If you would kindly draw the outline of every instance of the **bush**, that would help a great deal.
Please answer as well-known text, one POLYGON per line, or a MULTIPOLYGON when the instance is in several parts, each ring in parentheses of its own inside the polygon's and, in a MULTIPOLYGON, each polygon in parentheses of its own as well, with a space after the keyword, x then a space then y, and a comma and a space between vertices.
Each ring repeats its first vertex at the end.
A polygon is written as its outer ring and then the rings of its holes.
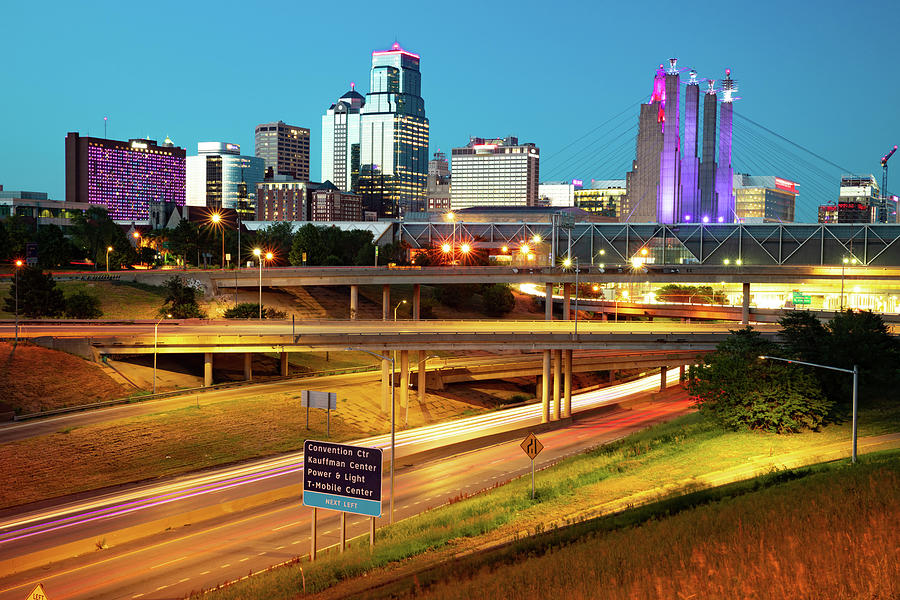
POLYGON ((515 306, 515 298, 511 291, 509 286, 505 284, 495 284, 486 287, 482 292, 482 311, 487 315, 493 317, 500 317, 512 311, 515 306))
POLYGON ((807 369, 772 361, 759 360, 759 356, 773 354, 777 347, 761 337, 759 333, 749 327, 734 332, 706 358, 703 365, 690 367, 685 387, 700 408, 701 413, 730 429, 766 430, 780 433, 797 432, 803 429, 817 429, 823 422, 833 403, 827 399, 814 376, 807 369))
POLYGON ((69 296, 66 300, 66 304, 65 313, 67 317, 77 319, 94 319, 99 318, 103 314, 100 308, 100 302, 98 298, 83 291, 78 291, 69 296))
MULTIPOLYGON (((258 319, 260 315, 260 305, 257 303, 240 303, 226 310, 223 316, 228 319, 258 319)), ((271 319, 286 319, 286 313, 270 307, 263 307, 262 318, 271 319)))

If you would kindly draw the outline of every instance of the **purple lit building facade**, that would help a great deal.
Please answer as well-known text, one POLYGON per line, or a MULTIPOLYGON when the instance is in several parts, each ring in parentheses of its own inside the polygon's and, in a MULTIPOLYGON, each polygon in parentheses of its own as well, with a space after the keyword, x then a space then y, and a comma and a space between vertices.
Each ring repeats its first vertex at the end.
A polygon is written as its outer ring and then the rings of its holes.
POLYGON ((66 179, 66 202, 86 202, 104 206, 112 219, 127 222, 148 220, 151 203, 168 202, 180 207, 185 205, 186 151, 168 141, 159 146, 154 140, 136 139, 122 141, 80 136, 77 132, 68 132, 65 143, 66 179))
POLYGON ((731 222, 735 221, 732 162, 732 95, 737 89, 728 70, 722 84, 723 98, 720 118, 717 91, 712 80, 704 97, 702 147, 699 140, 699 83, 696 72, 691 71, 685 92, 683 141, 681 135, 679 106, 680 76, 675 59, 670 59, 668 70, 660 66, 654 78, 653 92, 649 103, 641 105, 635 162, 626 177, 627 192, 621 216, 624 221, 669 223, 684 222, 731 222), (715 154, 718 137, 718 162, 715 154))

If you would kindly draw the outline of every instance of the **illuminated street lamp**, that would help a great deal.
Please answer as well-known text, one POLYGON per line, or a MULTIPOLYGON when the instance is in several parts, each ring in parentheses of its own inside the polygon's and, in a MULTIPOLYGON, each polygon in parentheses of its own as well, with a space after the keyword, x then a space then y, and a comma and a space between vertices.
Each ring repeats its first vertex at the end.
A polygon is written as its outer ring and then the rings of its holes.
POLYGON ((853 257, 843 257, 841 271, 841 283, 840 306, 840 311, 843 311, 844 303, 844 281, 845 267, 849 264, 856 265, 858 262, 857 258, 853 257))
POLYGON ((14 349, 17 345, 18 341, 19 324, 18 319, 18 278, 19 270, 23 265, 23 261, 20 259, 16 259, 14 265, 15 263, 15 336, 14 349))
POLYGON ((468 255, 471 250, 471 246, 467 243, 463 243, 460 247, 460 250, 463 255, 468 255))
POLYGON ((271 261, 273 257, 273 252, 266 252, 264 255, 260 248, 254 248, 253 253, 259 260, 259 319, 262 320, 262 276, 263 260, 271 261))
POLYGON ((851 463, 857 463, 857 421, 858 377, 858 367, 855 363, 852 369, 848 369, 819 364, 764 355, 758 357, 763 360, 776 360, 793 364, 797 364, 815 367, 847 373, 853 374, 852 395, 852 442, 851 463))
POLYGON ((408 302, 404 299, 397 303, 397 304, 394 309, 394 320, 396 323, 397 319, 397 311, 400 305, 405 304, 408 302))
POLYGON ((106 272, 109 273, 109 253, 113 251, 113 247, 112 246, 108 246, 106 250, 106 272))
POLYGON ((389 361, 391 365, 390 385, 391 405, 390 417, 391 419, 391 441, 390 446, 391 450, 390 467, 390 493, 389 516, 389 524, 393 524, 394 506, 394 474, 395 452, 395 396, 394 385, 395 359, 389 356, 384 356, 370 351, 363 348, 357 348, 347 347, 348 351, 356 350, 364 352, 381 360, 389 361))
POLYGON ((156 394, 157 390, 157 376, 157 355, 158 333, 158 326, 164 318, 170 318, 173 316, 170 314, 166 314, 165 316, 160 318, 156 323, 154 327, 154 342, 153 365, 153 394, 156 394))
POLYGON ((523 243, 520 247, 520 252, 523 256, 527 256, 531 252, 530 248, 527 244, 523 243))

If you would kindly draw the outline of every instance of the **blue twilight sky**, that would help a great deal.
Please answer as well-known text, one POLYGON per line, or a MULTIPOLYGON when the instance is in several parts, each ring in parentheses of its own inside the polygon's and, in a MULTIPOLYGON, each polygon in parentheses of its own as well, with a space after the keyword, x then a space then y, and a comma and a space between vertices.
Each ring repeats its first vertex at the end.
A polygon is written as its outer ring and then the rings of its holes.
MULTIPOLYGON (((514 136, 541 146, 541 179, 621 178, 632 155, 638 102, 649 97, 655 67, 672 55, 704 77, 719 78, 729 66, 740 88, 735 110, 847 169, 880 176, 879 158, 900 139, 900 80, 897 76, 899 2, 869 2, 757 0, 750 2, 569 1, 339 2, 156 1, 152 2, 4 2, 0 54, 4 59, 0 93, 0 182, 6 189, 42 191, 64 200, 64 140, 67 130, 102 136, 104 115, 109 117, 109 138, 170 138, 194 155, 198 141, 234 141, 252 155, 254 125, 278 119, 311 129, 311 177, 320 178, 321 114, 355 81, 359 92, 366 93, 372 49, 385 49, 395 40, 421 57, 423 95, 431 125, 431 151, 465 145, 469 136, 514 136)), ((761 174, 803 177, 795 162, 767 146, 760 131, 743 123, 735 133, 735 167, 761 174)), ((815 194, 837 189, 837 181, 821 182, 837 168, 796 150, 810 173, 822 172, 818 183, 801 181, 802 217, 810 218, 815 194)))

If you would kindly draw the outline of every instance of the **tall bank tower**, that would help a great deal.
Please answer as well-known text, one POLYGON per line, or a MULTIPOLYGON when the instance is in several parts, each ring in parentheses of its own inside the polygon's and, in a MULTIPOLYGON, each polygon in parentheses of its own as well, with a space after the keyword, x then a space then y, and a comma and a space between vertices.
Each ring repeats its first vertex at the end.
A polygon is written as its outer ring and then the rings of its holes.
POLYGON ((408 213, 424 211, 428 168, 429 125, 421 92, 420 57, 402 48, 395 42, 390 49, 373 52, 369 91, 360 115, 360 159, 359 190, 367 211, 377 211, 379 216, 396 218, 408 213))

